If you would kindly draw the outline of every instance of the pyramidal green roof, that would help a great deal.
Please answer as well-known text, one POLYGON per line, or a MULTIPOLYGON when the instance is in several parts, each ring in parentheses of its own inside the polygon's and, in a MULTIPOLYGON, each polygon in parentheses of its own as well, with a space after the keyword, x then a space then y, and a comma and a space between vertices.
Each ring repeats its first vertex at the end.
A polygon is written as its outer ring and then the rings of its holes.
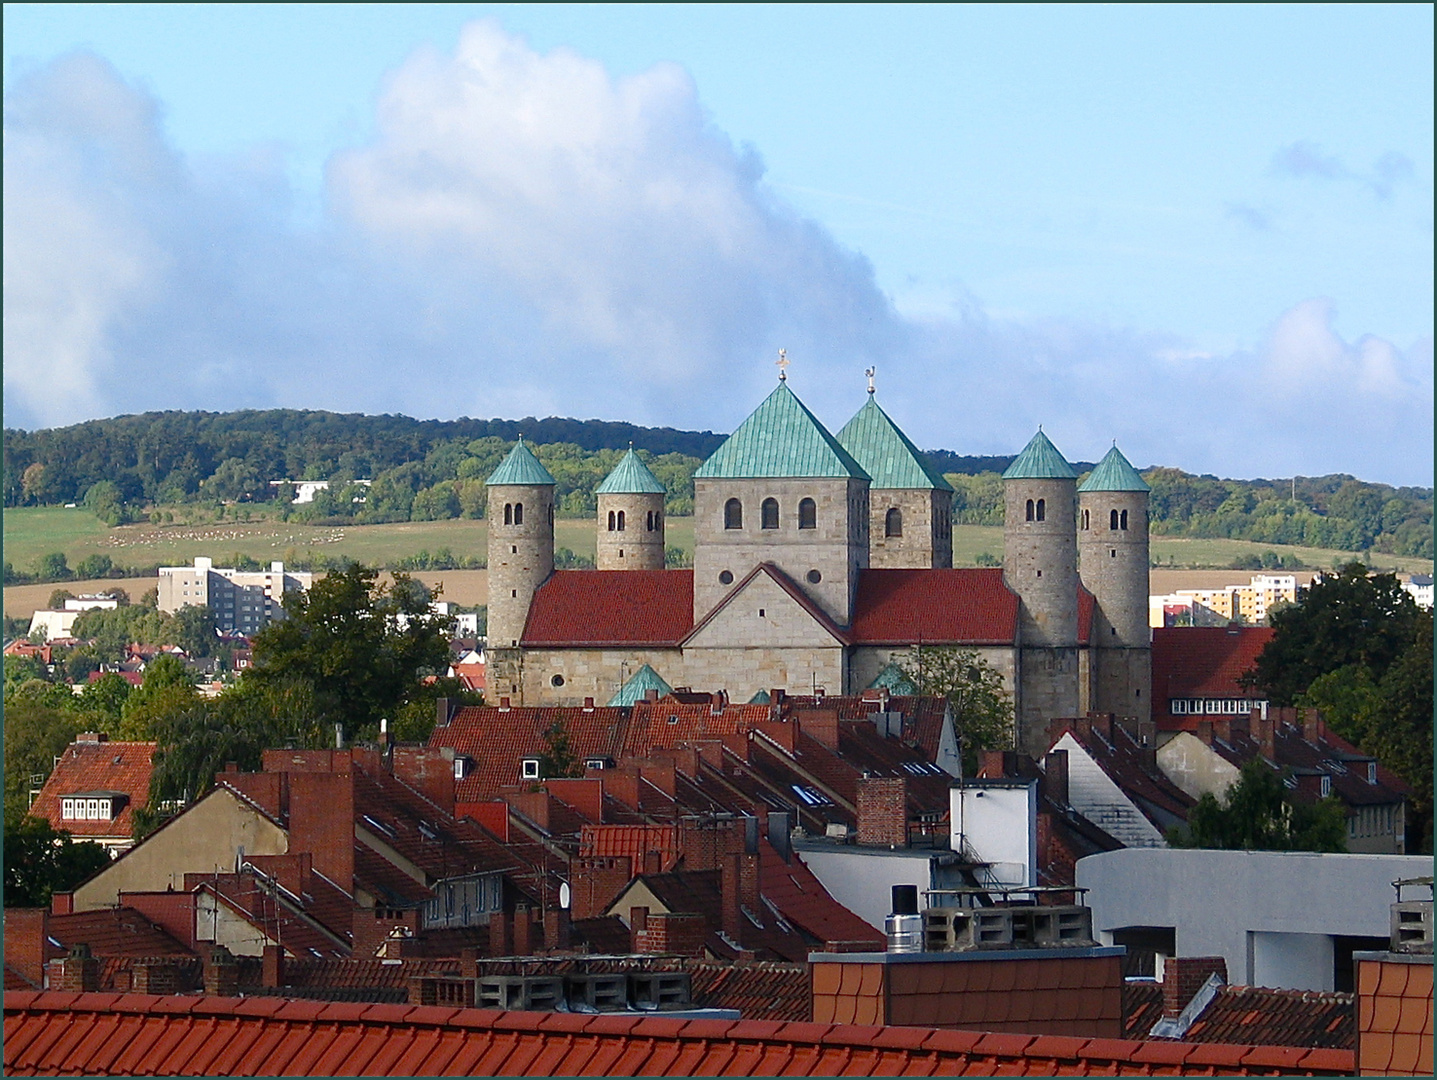
POLYGON ((890 662, 874 679, 869 685, 869 689, 885 688, 892 694, 896 696, 911 696, 916 692, 912 683, 899 667, 894 663, 890 662))
POLYGON ((935 470, 926 463, 921 453, 877 403, 871 392, 865 404, 837 434, 837 440, 872 478, 872 487, 883 489, 933 489, 952 492, 952 486, 935 470))
POLYGON ((488 486, 505 485, 522 485, 535 486, 556 484, 555 479, 523 442, 522 435, 514 448, 487 480, 488 486))
POLYGON ((747 703, 753 705, 767 705, 771 704, 771 696, 768 690, 758 690, 755 694, 747 703))
POLYGON ((1077 489, 1081 492, 1115 492, 1119 491, 1150 492, 1150 488, 1115 445, 1077 489))
POLYGON ((672 688, 649 664, 645 664, 626 681, 620 689, 607 703, 608 707, 627 707, 645 699, 649 690, 657 690, 660 698, 672 692, 672 688))
POLYGON ((596 489, 596 494, 665 494, 666 490, 631 447, 619 463, 596 489))
POLYGON ((1077 474, 1040 428, 1021 453, 1003 474, 1003 479, 1076 479, 1077 474))
POLYGON ((795 396, 783 381, 694 474, 702 478, 812 478, 845 477, 869 479, 867 473, 795 396))

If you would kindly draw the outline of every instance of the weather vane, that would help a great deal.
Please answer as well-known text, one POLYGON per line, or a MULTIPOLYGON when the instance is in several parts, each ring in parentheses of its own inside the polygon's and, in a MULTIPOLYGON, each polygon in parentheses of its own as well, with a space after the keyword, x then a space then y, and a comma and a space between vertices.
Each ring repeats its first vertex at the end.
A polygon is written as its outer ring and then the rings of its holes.
POLYGON ((780 368, 779 378, 781 382, 786 381, 786 370, 790 363, 786 354, 786 349, 780 348, 778 351, 778 359, 775 364, 780 368))
POLYGON ((865 371, 868 381, 868 393, 871 395, 875 394, 875 383, 876 367, 870 366, 865 371))

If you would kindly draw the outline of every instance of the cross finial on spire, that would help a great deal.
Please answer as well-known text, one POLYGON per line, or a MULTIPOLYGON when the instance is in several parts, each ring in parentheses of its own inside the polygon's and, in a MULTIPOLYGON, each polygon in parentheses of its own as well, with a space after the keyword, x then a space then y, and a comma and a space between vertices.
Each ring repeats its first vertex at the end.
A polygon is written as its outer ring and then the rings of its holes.
POLYGON ((865 371, 868 381, 867 391, 870 395, 874 395, 876 390, 875 384, 876 366, 870 366, 865 371))
POLYGON ((778 359, 775 364, 780 368, 779 377, 781 382, 786 382, 786 370, 790 363, 786 354, 786 349, 780 348, 778 351, 778 359))

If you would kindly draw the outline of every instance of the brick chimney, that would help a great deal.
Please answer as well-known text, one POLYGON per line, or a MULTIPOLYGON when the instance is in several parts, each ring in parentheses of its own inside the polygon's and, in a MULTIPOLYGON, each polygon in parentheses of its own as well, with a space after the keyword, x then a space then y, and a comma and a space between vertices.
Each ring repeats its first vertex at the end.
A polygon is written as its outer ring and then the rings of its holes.
POLYGON ((1004 767, 1005 763, 1004 752, 1000 750, 981 750, 979 756, 979 768, 977 774, 979 778, 995 779, 1004 777, 1004 767))
POLYGON ((649 910, 648 906, 631 906, 629 915, 630 949, 632 953, 640 952, 641 937, 647 930, 649 910))
POLYGON ((131 970, 131 993, 162 996, 173 995, 183 992, 179 967, 172 958, 154 958, 147 960, 133 962, 131 970))
POLYGON ((516 905, 514 913, 514 956, 528 956, 533 955, 533 924, 530 906, 522 903, 516 905))
POLYGON ((289 851, 294 854, 309 852, 313 858, 313 867, 344 891, 353 894, 355 817, 353 778, 351 773, 294 772, 289 775, 289 851))
POLYGON ((861 777, 858 781, 857 807, 858 831, 857 841, 861 845, 907 847, 907 826, 906 781, 903 777, 861 777))
POLYGON ((1226 714, 1221 714, 1214 717, 1212 722, 1213 736, 1225 743, 1231 744, 1232 738, 1232 726, 1231 717, 1226 714))
POLYGON ((1325 738, 1325 726, 1322 720, 1320 712, 1314 708, 1303 708, 1298 710, 1303 733, 1303 739, 1314 746, 1325 738))
POLYGON ((206 995, 234 997, 239 995, 239 964, 229 949, 222 945, 215 945, 206 957, 204 963, 204 987, 206 995))
POLYGON ((1275 718, 1270 714, 1264 718, 1260 710, 1255 709, 1250 713, 1251 736, 1258 745, 1262 755, 1270 761, 1275 761, 1275 718))
POLYGON ((261 985, 266 988, 279 988, 285 985, 285 949, 279 945, 270 944, 263 947, 262 960, 262 974, 261 985))
POLYGON ((44 986, 45 959, 49 914, 46 908, 18 908, 6 907, 4 911, 4 927, 3 931, 5 963, 37 987, 44 986))
POLYGON ((1044 761, 1044 780, 1047 798, 1059 807, 1069 806, 1069 785, 1068 754, 1067 750, 1053 750, 1046 755, 1044 761))
POLYGON ((570 911, 556 907, 544 911, 543 920, 545 947, 549 951, 570 949, 571 944, 571 932, 570 911))
POLYGON ((502 910, 494 912, 490 915, 489 928, 490 932, 489 955, 493 957, 506 957, 514 955, 511 916, 502 910))
POLYGON ((1225 984, 1227 977, 1225 959, 1221 957, 1170 957, 1164 961, 1163 990, 1163 1017, 1170 1019, 1176 1018, 1213 974, 1217 974, 1225 984))
POLYGON ((99 959, 91 955, 90 947, 85 944, 77 944, 71 947, 66 957, 52 961, 47 965, 49 989, 70 992, 92 992, 99 989, 99 959))
POLYGON ((740 942, 743 917, 740 910, 741 901, 739 880, 742 855, 736 854, 723 857, 721 868, 721 907, 722 929, 733 941, 740 942))
POLYGON ((828 748, 837 751, 839 744, 839 722, 837 709, 809 709, 801 712, 799 716, 799 725, 801 731, 828 748))
POLYGON ((1196 727, 1196 735, 1205 745, 1211 747, 1214 735, 1214 725, 1212 721, 1207 719, 1199 720, 1196 727))
POLYGON ((661 955, 701 956, 704 950, 707 929, 702 915, 695 913, 648 914, 643 930, 633 933, 633 951, 638 954, 661 955))

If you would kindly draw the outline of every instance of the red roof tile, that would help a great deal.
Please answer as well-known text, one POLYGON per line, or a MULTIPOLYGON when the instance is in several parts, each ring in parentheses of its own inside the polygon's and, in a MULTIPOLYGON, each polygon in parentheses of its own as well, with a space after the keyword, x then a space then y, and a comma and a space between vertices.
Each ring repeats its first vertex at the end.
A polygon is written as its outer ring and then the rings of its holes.
POLYGON ((64 829, 77 838, 131 836, 133 832, 133 811, 148 803, 153 758, 157 744, 153 742, 105 742, 73 742, 57 762, 30 811, 33 815, 48 820, 55 829, 64 829), (114 791, 126 796, 125 804, 115 819, 99 821, 64 820, 61 799, 81 792, 114 791))
POLYGON ((693 579, 691 570, 633 571, 572 570, 555 572, 535 593, 522 639, 525 647, 666 646, 675 646, 693 625, 693 579))
POLYGON ((646 757, 655 749, 675 747, 684 743, 711 740, 724 740, 735 746, 742 746, 750 732, 771 717, 768 705, 728 704, 715 713, 710 704, 683 704, 670 696, 655 702, 642 701, 634 705, 627 724, 620 753, 614 754, 615 758, 646 757))
POLYGON ((1012 644, 1017 637, 1018 597, 1005 585, 1001 569, 869 569, 860 575, 850 635, 856 645, 956 644, 1012 644))
POLYGON ((65 949, 81 944, 88 945, 95 956, 128 956, 132 957, 185 956, 194 955, 187 946, 141 913, 128 906, 84 912, 48 916, 48 934, 65 949))
POLYGON ((1238 678, 1252 668, 1274 632, 1270 627, 1223 627, 1154 628, 1152 643, 1152 695, 1155 718, 1161 727, 1171 730, 1195 728, 1199 716, 1173 717, 1169 712, 1169 701, 1174 698, 1261 699, 1259 692, 1239 686, 1238 678))
POLYGON ((1353 1071, 1351 1052, 1265 1047, 1169 1044, 1155 1063, 1148 1043, 1088 1038, 1068 1057, 1058 1060, 1035 1038, 961 1032, 894 1031, 884 1028, 743 1021, 675 1021, 654 1017, 505 1013, 447 1008, 264 1001, 224 998, 158 998, 141 995, 66 994, 19 991, 5 994, 4 1064, 9 1074, 65 1073, 99 1075, 119 1073, 333 1075, 550 1074, 631 1075, 638 1072, 696 1076, 746 1068, 765 1073, 879 1074, 1052 1073, 1170 1072, 1174 1074, 1303 1075, 1353 1071))
MULTIPOLYGON (((1354 994, 1223 985, 1182 1037, 1183 1043, 1218 1043, 1340 1049, 1352 1050, 1355 1040, 1354 994)), ((1163 1015, 1163 987, 1157 982, 1130 982, 1123 985, 1125 1029, 1128 1038, 1144 1039, 1163 1015)))

